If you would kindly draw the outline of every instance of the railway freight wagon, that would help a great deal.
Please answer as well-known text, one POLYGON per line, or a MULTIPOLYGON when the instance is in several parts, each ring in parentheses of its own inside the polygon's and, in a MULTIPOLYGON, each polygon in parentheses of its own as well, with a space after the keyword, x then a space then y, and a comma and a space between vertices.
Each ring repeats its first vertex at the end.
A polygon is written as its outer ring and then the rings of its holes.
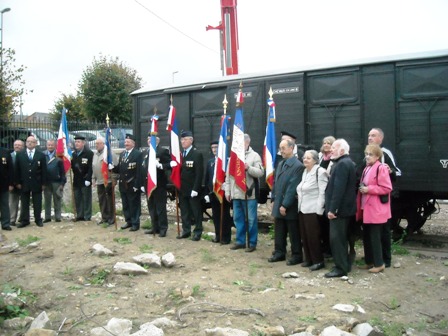
MULTIPOLYGON (((235 97, 241 83, 244 96, 244 114, 245 132, 250 134, 252 140, 251 145, 261 156, 265 133, 268 107, 267 103, 268 93, 271 87, 276 105, 276 131, 277 143, 280 138, 280 131, 285 130, 296 134, 298 143, 313 147, 319 151, 322 138, 328 135, 346 139, 351 147, 351 158, 359 165, 363 159, 363 153, 369 130, 374 127, 380 127, 385 133, 383 145, 393 151, 402 175, 398 182, 401 217, 406 218, 413 231, 419 229, 435 209, 435 199, 448 199, 448 50, 429 55, 419 55, 330 67, 318 67, 273 73, 228 76, 216 80, 151 90, 141 89, 132 93, 134 101, 134 130, 139 146, 146 147, 147 134, 150 127, 150 119, 156 109, 159 116, 159 134, 162 146, 169 146, 169 134, 165 130, 170 98, 177 111, 178 130, 192 130, 197 148, 208 158, 210 141, 219 139, 220 117, 223 112, 223 101, 225 94, 229 103, 226 111, 233 119, 236 105, 235 97)), ((262 180, 261 201, 265 203, 269 190, 262 180)))

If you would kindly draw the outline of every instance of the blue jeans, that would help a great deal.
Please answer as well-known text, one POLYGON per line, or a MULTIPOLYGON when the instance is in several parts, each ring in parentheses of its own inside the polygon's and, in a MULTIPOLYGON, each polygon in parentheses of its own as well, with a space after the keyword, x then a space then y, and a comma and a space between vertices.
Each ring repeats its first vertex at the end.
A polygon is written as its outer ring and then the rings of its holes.
POLYGON ((246 245, 246 204, 247 202, 248 213, 249 247, 257 247, 258 230, 257 207, 257 200, 247 200, 233 199, 233 217, 234 223, 236 227, 236 243, 240 245, 246 245))

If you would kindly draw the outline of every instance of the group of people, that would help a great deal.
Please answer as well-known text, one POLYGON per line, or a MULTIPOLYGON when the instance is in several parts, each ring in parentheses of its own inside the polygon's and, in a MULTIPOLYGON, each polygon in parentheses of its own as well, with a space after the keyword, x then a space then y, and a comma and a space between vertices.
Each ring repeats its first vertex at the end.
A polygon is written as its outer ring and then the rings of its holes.
POLYGON ((293 155, 295 143, 291 138, 291 133, 281 137, 280 152, 283 159, 277 166, 272 194, 275 240, 275 249, 268 262, 278 262, 286 259, 287 234, 291 244, 291 258, 287 261, 287 265, 300 264, 314 272, 325 267, 325 256, 330 254, 334 262, 334 268, 324 276, 329 278, 345 276, 350 272, 354 258, 354 242, 351 232, 356 223, 362 223, 365 266, 371 273, 378 273, 391 266, 391 222, 392 214, 391 207, 393 183, 401 174, 390 151, 381 147, 384 136, 382 129, 374 128, 368 134, 368 144, 364 150, 365 158, 361 164, 356 165, 350 157, 350 147, 346 140, 329 136, 324 138, 320 153, 314 150, 305 151, 301 160, 293 155))
MULTIPOLYGON (((381 147, 384 136, 382 129, 374 128, 369 132, 364 161, 357 166, 350 158, 350 147, 347 141, 329 136, 324 138, 320 152, 313 150, 301 151, 295 143, 296 138, 291 132, 283 132, 276 161, 275 178, 271 194, 275 239, 274 250, 268 262, 286 261, 288 235, 291 253, 286 265, 300 265, 314 271, 325 267, 325 256, 332 254, 334 267, 325 277, 345 276, 352 268, 354 246, 349 233, 355 222, 363 222, 363 237, 366 268, 374 274, 391 265, 391 193, 396 176, 401 174, 390 151, 381 147)), ((181 134, 182 164, 180 171, 181 187, 178 191, 182 222, 182 230, 176 238, 200 241, 202 234, 202 202, 210 203, 215 227, 215 243, 230 244, 232 224, 236 227, 235 243, 230 249, 251 252, 256 250, 258 237, 257 202, 260 187, 259 180, 265 173, 260 155, 252 149, 250 136, 245 133, 245 173, 246 193, 237 185, 235 178, 228 173, 223 187, 224 196, 221 200, 214 192, 214 177, 218 146, 217 141, 210 144, 211 157, 208 161, 204 172, 203 156, 193 145, 194 140, 192 132, 184 130, 181 134), (202 189, 203 181, 205 185, 205 193, 202 189)), ((75 221, 90 221, 92 214, 92 186, 97 188, 102 223, 112 225, 116 224, 115 213, 114 186, 118 183, 125 222, 121 229, 140 230, 141 193, 147 194, 149 150, 142 152, 135 148, 136 143, 133 134, 126 134, 125 149, 118 157, 113 153, 105 175, 104 169, 105 139, 97 138, 95 153, 86 146, 85 138, 77 135, 71 163, 73 186, 75 221)), ((4 149, 0 149, 1 166, 0 197, 1 222, 3 230, 11 230, 11 226, 24 227, 30 224, 29 204, 32 197, 35 222, 39 226, 52 220, 51 206, 53 201, 55 222, 61 221, 62 192, 67 181, 62 159, 55 155, 55 140, 49 140, 45 152, 36 151, 36 139, 30 135, 25 142, 18 140, 14 143, 14 151, 10 153, 4 149), (42 201, 42 190, 45 198, 45 218, 41 219, 42 201), (18 213, 19 200, 21 204, 20 217, 18 213)), ((161 139, 157 138, 156 156, 157 186, 146 199, 153 227, 144 233, 166 237, 168 228, 167 211, 166 207, 168 175, 178 162, 172 161, 168 150, 158 145, 161 139)))

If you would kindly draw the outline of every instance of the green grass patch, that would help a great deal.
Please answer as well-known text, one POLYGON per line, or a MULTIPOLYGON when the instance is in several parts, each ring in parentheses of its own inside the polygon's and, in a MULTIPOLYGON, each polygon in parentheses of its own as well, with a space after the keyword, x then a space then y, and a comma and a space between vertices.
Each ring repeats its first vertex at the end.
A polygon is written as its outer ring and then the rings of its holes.
POLYGON ((204 248, 201 248, 200 250, 201 254, 201 258, 203 263, 212 263, 217 261, 217 258, 208 250, 204 248))
POLYGON ((0 324, 2 324, 4 320, 13 318, 18 317, 22 318, 28 316, 29 312, 27 311, 26 307, 35 302, 37 298, 34 294, 29 291, 24 291, 21 287, 9 284, 5 284, 2 288, 2 292, 6 296, 0 296, 0 324))
POLYGON ((152 245, 146 244, 144 244, 140 246, 139 249, 141 253, 151 253, 153 249, 152 245))
POLYGON ((133 243, 132 242, 132 240, 130 238, 126 237, 116 237, 118 238, 114 238, 113 241, 118 243, 119 244, 124 245, 133 243))
POLYGON ((99 269, 101 270, 96 270, 92 271, 92 276, 90 279, 90 283, 93 285, 103 285, 107 278, 110 273, 110 270, 104 269, 99 269))
POLYGON ((41 238, 34 236, 28 235, 27 238, 23 239, 17 239, 17 243, 22 247, 26 246, 34 242, 41 240, 41 238))

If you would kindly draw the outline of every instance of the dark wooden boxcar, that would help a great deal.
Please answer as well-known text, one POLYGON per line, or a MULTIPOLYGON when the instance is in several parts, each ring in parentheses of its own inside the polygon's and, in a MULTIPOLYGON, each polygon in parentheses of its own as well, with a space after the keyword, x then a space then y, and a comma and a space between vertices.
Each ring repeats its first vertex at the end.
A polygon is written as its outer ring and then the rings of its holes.
MULTIPOLYGON (((174 86, 151 90, 142 89, 134 92, 134 129, 139 146, 146 146, 146 139, 154 109, 160 117, 159 130, 162 145, 169 146, 169 136, 165 129, 168 109, 171 97, 177 110, 179 130, 193 130, 196 147, 203 152, 205 157, 209 157, 209 142, 219 138, 220 118, 223 112, 223 101, 225 94, 229 102, 227 113, 233 118, 235 111, 235 97, 241 82, 243 86, 245 131, 251 135, 253 148, 261 155, 265 134, 268 91, 272 88, 276 105, 276 131, 278 140, 282 129, 294 132, 298 137, 297 142, 319 149, 323 137, 330 135, 347 140, 351 147, 351 157, 357 163, 361 163, 368 132, 373 127, 382 128, 385 134, 383 145, 392 151, 402 172, 399 182, 402 217, 412 224, 415 230, 421 227, 427 218, 434 210, 435 199, 448 199, 448 51, 443 51, 430 55, 418 55, 331 67, 319 67, 275 73, 230 76, 194 84, 174 86)), ((266 196, 268 192, 266 186, 261 194, 266 196)))

